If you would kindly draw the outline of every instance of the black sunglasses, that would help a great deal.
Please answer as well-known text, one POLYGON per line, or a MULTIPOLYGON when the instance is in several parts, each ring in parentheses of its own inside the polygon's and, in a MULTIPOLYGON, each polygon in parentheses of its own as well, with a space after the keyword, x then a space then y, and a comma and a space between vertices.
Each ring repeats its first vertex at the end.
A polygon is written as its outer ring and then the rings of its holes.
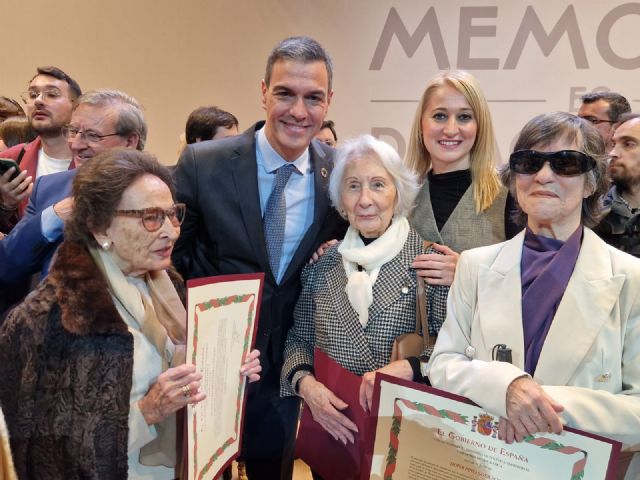
POLYGON ((554 173, 563 176, 573 176, 585 173, 595 168, 596 162, 593 158, 582 152, 573 150, 564 150, 553 152, 542 152, 534 150, 521 150, 510 154, 509 165, 511 171, 520 174, 533 174, 541 170, 545 162, 549 162, 550 167, 554 173))

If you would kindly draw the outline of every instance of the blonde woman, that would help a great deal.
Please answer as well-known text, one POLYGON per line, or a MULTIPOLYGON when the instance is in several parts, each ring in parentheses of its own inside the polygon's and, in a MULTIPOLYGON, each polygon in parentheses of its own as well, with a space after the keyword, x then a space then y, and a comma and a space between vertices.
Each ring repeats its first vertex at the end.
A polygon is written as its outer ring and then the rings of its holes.
POLYGON ((510 220, 511 205, 506 188, 501 185, 496 168, 498 151, 488 104, 475 78, 465 71, 451 71, 440 74, 430 81, 421 97, 412 128, 406 164, 419 174, 423 185, 416 199, 416 206, 410 220, 423 238, 436 242, 433 253, 419 256, 413 265, 429 284, 450 286, 452 282, 459 254, 466 249, 497 243, 513 236, 519 229, 510 220))

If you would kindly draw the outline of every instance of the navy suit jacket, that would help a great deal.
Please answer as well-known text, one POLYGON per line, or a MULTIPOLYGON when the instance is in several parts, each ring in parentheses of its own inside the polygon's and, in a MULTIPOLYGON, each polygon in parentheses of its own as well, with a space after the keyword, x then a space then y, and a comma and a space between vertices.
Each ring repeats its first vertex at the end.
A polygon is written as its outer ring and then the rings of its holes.
POLYGON ((301 288, 300 273, 303 266, 323 241, 333 238, 346 228, 344 221, 331 206, 327 193, 329 174, 333 167, 333 149, 315 141, 310 145, 310 159, 314 173, 314 218, 293 256, 279 285, 270 270, 264 235, 258 185, 255 133, 265 122, 260 122, 238 136, 188 145, 181 156, 176 171, 177 201, 186 203, 187 211, 173 255, 174 263, 182 275, 187 279, 216 275, 265 272, 265 278, 256 345, 263 352, 262 361, 279 371, 287 333, 293 321, 293 311, 301 288))
POLYGON ((10 283, 17 282, 39 271, 45 276, 48 272, 49 266, 52 257, 58 246, 62 241, 62 237, 51 243, 43 235, 41 229, 41 214, 44 209, 71 195, 73 179, 78 172, 74 169, 40 177, 36 181, 29 202, 24 215, 9 234, 0 243, 0 281, 10 283))

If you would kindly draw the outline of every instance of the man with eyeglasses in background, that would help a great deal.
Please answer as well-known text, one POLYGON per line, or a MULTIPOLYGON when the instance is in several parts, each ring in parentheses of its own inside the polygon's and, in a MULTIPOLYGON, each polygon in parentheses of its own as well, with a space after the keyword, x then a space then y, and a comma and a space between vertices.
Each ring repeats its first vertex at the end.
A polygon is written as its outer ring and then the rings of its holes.
MULTIPOLYGON (((64 222, 70 215, 73 205, 71 194, 73 180, 76 169, 37 178, 25 214, 8 236, 0 241, 0 282, 14 283, 23 281, 31 275, 39 272, 44 276, 48 272, 49 264, 56 249, 63 239, 64 222)), ((95 155, 114 148, 132 148, 143 150, 147 134, 147 124, 140 104, 132 97, 123 92, 115 90, 98 90, 85 93, 77 99, 70 122, 62 128, 62 133, 68 144, 75 166, 79 168, 95 155)), ((6 293, 6 289, 0 292, 0 297, 6 293)), ((10 303, 5 297, 4 304, 10 303)))
POLYGON ((631 108, 627 99, 623 96, 617 93, 609 91, 595 91, 581 96, 582 103, 578 112, 578 116, 592 123, 597 129, 605 144, 605 152, 609 152, 613 146, 612 140, 612 136, 620 116, 625 113, 631 112, 631 108))
POLYGON ((62 133, 62 127, 70 121, 74 100, 82 94, 81 89, 77 82, 59 68, 52 66, 37 68, 37 73, 31 80, 27 91, 21 95, 31 127, 39 135, 34 141, 28 144, 17 145, 0 153, 0 157, 14 160, 20 165, 21 174, 10 181, 15 169, 10 169, 0 177, 0 209, 5 217, 12 216, 15 222, 23 215, 32 189, 33 183, 38 177, 67 170, 73 167, 70 149, 62 133))

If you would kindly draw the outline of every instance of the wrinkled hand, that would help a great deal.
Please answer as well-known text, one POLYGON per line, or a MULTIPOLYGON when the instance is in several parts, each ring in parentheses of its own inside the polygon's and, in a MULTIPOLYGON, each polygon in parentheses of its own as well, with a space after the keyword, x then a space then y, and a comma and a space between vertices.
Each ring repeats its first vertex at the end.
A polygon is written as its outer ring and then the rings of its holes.
POLYGON ((449 247, 435 243, 432 243, 433 248, 441 253, 424 254, 418 255, 413 261, 412 266, 416 271, 417 274, 425 278, 426 283, 433 285, 443 285, 450 286, 453 281, 458 260, 460 255, 449 247))
POLYGON ((249 383, 257 382, 260 378, 259 372, 260 373, 262 369, 259 358, 260 353, 257 349, 253 349, 247 356, 243 364, 240 369, 240 374, 248 378, 249 383))
POLYGON ((73 197, 67 197, 53 205, 53 208, 56 215, 62 220, 66 222, 70 217, 73 209, 74 203, 73 197))
POLYGON ((30 195, 33 187, 32 177, 27 175, 27 170, 21 171, 19 175, 13 180, 9 180, 16 168, 12 167, 3 174, 0 178, 0 192, 4 205, 9 208, 17 207, 19 203, 30 195))
POLYGON ((338 243, 338 240, 334 239, 327 241, 320 245, 316 251, 309 260, 308 263, 310 265, 316 263, 329 247, 338 243))
POLYGON ((558 413, 563 411, 564 407, 553 400, 535 381, 528 377, 520 377, 511 382, 506 392, 506 401, 507 421, 499 420, 499 437, 509 444, 515 440, 520 443, 525 436, 540 432, 550 432, 558 434, 562 432, 563 426, 558 413))
POLYGON ((367 412, 371 411, 373 390, 375 379, 375 374, 379 372, 407 380, 413 380, 413 371, 408 361, 406 360, 398 360, 387 365, 375 371, 368 372, 363 375, 359 393, 359 402, 362 408, 367 412))
POLYGON ((358 432, 357 426, 347 417, 339 411, 349 407, 346 403, 339 398, 323 384, 319 382, 311 375, 307 375, 299 381, 299 389, 300 395, 310 409, 314 420, 320 424, 335 440, 339 440, 346 446, 347 442, 354 443, 355 438, 353 432, 358 432))
POLYGON ((173 413, 189 404, 195 404, 205 399, 206 395, 199 391, 202 374, 196 371, 195 365, 189 364, 184 364, 177 367, 170 368, 161 374, 145 396, 138 403, 139 407, 149 425, 155 424, 163 420, 173 413), (184 394, 183 387, 189 387, 189 397, 184 394))

